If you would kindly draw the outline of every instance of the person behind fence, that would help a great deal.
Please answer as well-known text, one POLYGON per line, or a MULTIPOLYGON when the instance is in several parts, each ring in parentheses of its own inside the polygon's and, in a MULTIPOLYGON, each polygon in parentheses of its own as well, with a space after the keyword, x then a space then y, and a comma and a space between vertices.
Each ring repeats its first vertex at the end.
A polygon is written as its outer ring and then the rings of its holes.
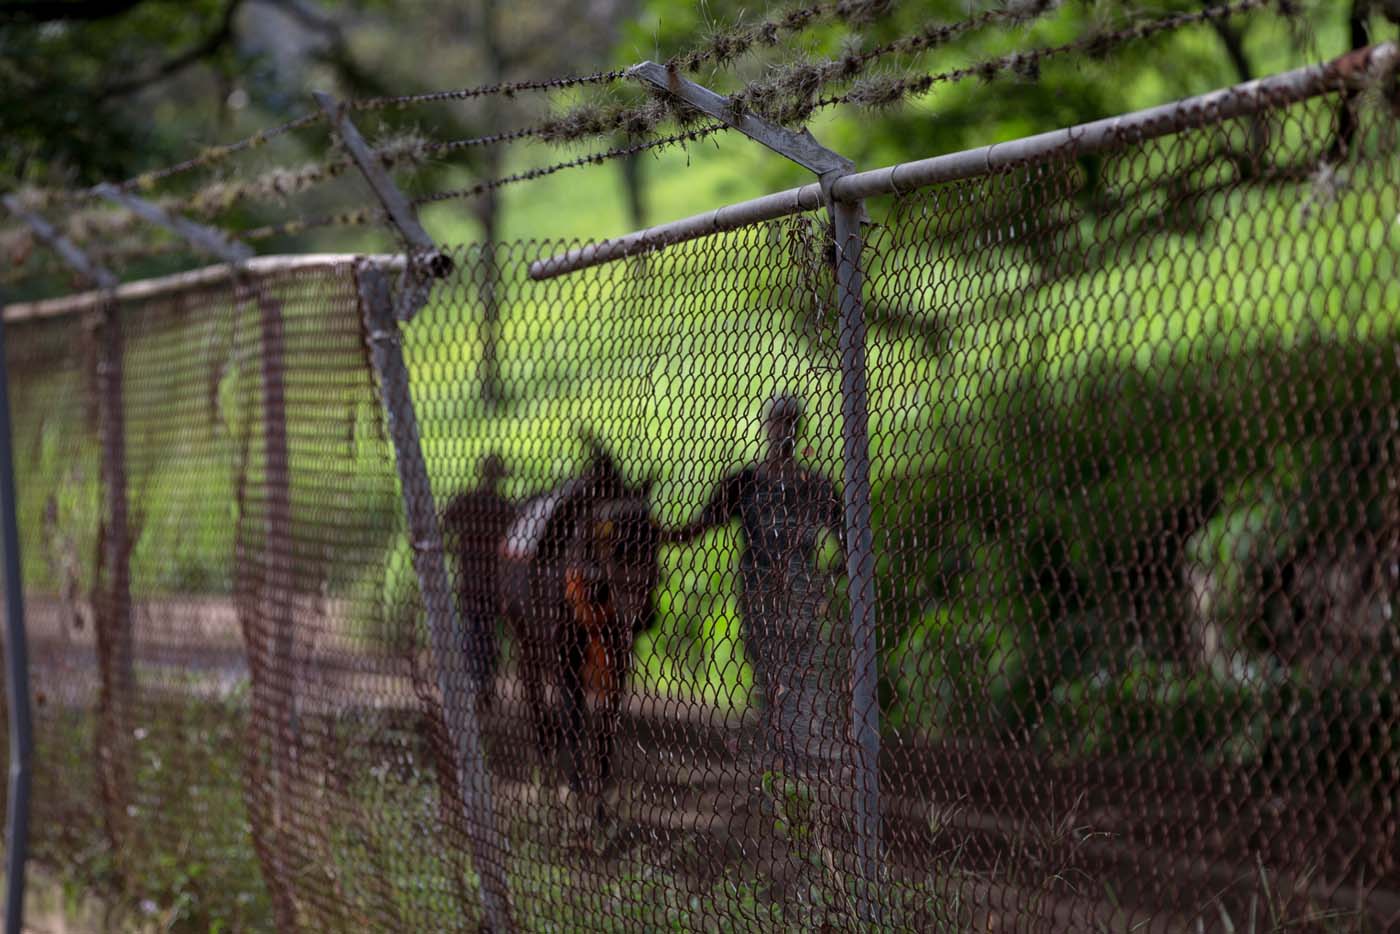
POLYGON ((500 613, 498 590, 498 546, 516 514, 516 506, 498 492, 499 482, 508 475, 503 459, 493 451, 481 459, 477 487, 454 496, 442 513, 442 527, 446 546, 456 560, 456 594, 467 646, 466 669, 476 685, 478 707, 488 708, 494 695, 493 685, 497 664, 497 630, 500 613))
POLYGON ((831 590, 829 576, 817 567, 816 550, 822 529, 841 535, 841 504, 830 479, 797 462, 795 448, 804 410, 799 398, 780 394, 767 403, 762 421, 768 447, 762 459, 721 479, 708 502, 690 523, 666 533, 667 541, 684 544, 712 529, 738 519, 745 544, 740 560, 740 598, 745 648, 764 710, 764 751, 784 773, 799 775, 810 771, 815 764, 836 761, 846 730, 841 712, 847 679, 840 675, 839 656, 828 647, 825 625, 831 590))

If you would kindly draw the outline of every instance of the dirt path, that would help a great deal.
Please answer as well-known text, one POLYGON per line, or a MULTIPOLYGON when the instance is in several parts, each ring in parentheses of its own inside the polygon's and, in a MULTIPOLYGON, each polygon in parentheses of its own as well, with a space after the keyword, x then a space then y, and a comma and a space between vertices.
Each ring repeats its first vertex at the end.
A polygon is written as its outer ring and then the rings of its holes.
MULTIPOLYGON (((1382 827, 1362 821, 1353 801, 1306 790, 1263 792, 1249 769, 1209 769, 1181 761, 1100 760, 1063 765, 1038 752, 971 741, 934 742, 889 736, 881 761, 884 835, 892 874, 926 881, 935 866, 981 904, 1050 906, 1056 918, 1122 919, 1122 905, 1140 905, 1167 919, 1185 889, 1222 894, 1222 903, 1243 904, 1261 887, 1287 891, 1303 902, 1351 908, 1361 895, 1381 916, 1400 915, 1400 869, 1358 861, 1394 850, 1382 827), (1014 884, 1036 865, 1050 876, 1094 880, 1091 886, 1014 884), (1346 866, 1349 879, 1364 878, 1370 891, 1359 892, 1345 879, 1325 879, 1307 871, 1319 865, 1346 866), (1161 871, 1171 879, 1176 893, 1157 891, 1161 871), (1300 852, 1296 841, 1321 841, 1300 852)), ((619 815, 638 839, 676 839, 692 852, 734 859, 731 838, 744 833, 745 808, 765 772, 761 764, 739 753, 754 721, 686 699, 634 692, 629 696, 618 741, 617 784, 630 790, 619 803, 619 815)), ((420 707, 406 660, 366 651, 346 632, 344 612, 321 603, 305 608, 317 624, 317 637, 300 645, 294 683, 298 716, 379 722, 385 735, 411 733, 420 725, 420 707)), ((137 613, 138 677, 145 697, 232 696, 248 679, 241 634, 231 603, 214 597, 141 603, 137 613)), ((85 708, 96 698, 96 666, 90 628, 74 629, 72 611, 53 601, 32 601, 30 615, 36 686, 54 685, 50 702, 85 708)), ((507 673, 497 683, 498 703, 483 723, 488 753, 502 793, 521 802, 529 800, 533 756, 521 751, 527 720, 522 686, 507 673)), ((38 914, 33 930, 74 931, 80 922, 38 914)))

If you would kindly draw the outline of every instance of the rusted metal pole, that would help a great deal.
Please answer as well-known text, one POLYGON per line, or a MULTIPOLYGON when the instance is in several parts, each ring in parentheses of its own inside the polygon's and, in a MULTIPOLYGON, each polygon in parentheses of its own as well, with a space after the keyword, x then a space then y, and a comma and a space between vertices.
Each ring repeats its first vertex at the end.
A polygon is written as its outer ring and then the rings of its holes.
POLYGON ((0 558, 2 562, 5 609, 5 672, 9 735, 9 773, 6 832, 5 898, 4 910, 6 934, 21 934, 23 927, 23 905, 28 851, 33 745, 30 680, 27 636, 24 619, 8 384, 8 373, 4 337, 4 323, 0 320, 0 558))
MULTIPOLYGON (((125 283, 110 291, 119 301, 133 303, 144 302, 233 282, 237 275, 268 277, 308 270, 323 272, 348 266, 364 254, 314 254, 253 257, 233 271, 224 263, 149 279, 125 283)), ((108 290, 89 290, 55 298, 9 304, 4 310, 4 320, 12 323, 81 314, 94 310, 108 298, 108 290)), ((401 254, 372 255, 376 262, 397 270, 406 262, 401 254)))
MULTIPOLYGON (((292 719, 297 688, 294 598, 296 557, 291 505, 289 444, 286 425, 285 342, 282 306, 266 290, 260 278, 248 276, 244 265, 253 257, 253 249, 216 229, 173 214, 140 197, 106 184, 96 187, 97 194, 120 205, 146 221, 165 228, 195 248, 228 264, 236 303, 255 302, 259 313, 266 505, 263 557, 262 603, 271 628, 266 645, 248 644, 253 680, 253 717, 271 723, 271 759, 276 775, 276 792, 272 800, 272 832, 281 835, 290 812, 297 748, 292 719)), ((273 864, 264 868, 281 925, 294 923, 295 911, 285 877, 292 837, 283 837, 273 846, 273 864)))
POLYGON ((134 667, 135 654, 129 560, 132 546, 129 524, 123 366, 124 344, 120 305, 114 293, 119 284, 118 277, 88 256, 39 215, 26 209, 15 195, 5 195, 0 202, 81 277, 99 290, 100 302, 96 305, 97 375, 97 403, 101 456, 101 479, 103 490, 102 549, 99 559, 101 588, 96 597, 96 629, 100 691, 99 778, 109 837, 119 853, 125 840, 126 812, 131 791, 128 759, 136 685, 134 667))
POLYGON ((134 667, 135 639, 133 628, 130 567, 132 544, 129 526, 124 391, 124 336, 119 303, 113 297, 103 305, 98 323, 97 381, 99 433, 102 453, 101 474, 104 491, 104 517, 100 605, 97 609, 97 637, 106 738, 103 744, 110 761, 103 764, 104 795, 109 813, 109 830, 118 849, 122 848, 130 794, 127 751, 132 736, 136 683, 134 667))
POLYGON ((852 639, 852 736, 855 741, 856 812, 859 879, 858 909, 863 922, 878 924, 880 909, 873 893, 878 890, 881 863, 878 764, 880 746, 878 692, 878 650, 870 469, 866 337, 861 260, 863 205, 859 202, 833 202, 829 207, 835 234, 843 453, 843 512, 852 639))
POLYGON ((807 130, 794 131, 750 114, 734 112, 727 99, 681 76, 678 72, 648 61, 631 69, 630 75, 675 96, 818 175, 819 203, 826 203, 833 223, 839 310, 843 452, 843 530, 846 548, 852 642, 851 738, 854 749, 853 799, 842 802, 852 813, 857 837, 856 908, 862 922, 877 926, 881 913, 877 895, 882 859, 878 777, 879 732, 877 640, 871 500, 863 278, 860 265, 864 208, 862 200, 838 201, 832 192, 854 171, 853 162, 821 145, 807 130))
POLYGON ((364 329, 378 381, 402 490, 414 565, 426 611, 430 659, 456 761, 458 792, 467 817, 485 919, 496 934, 515 930, 509 895, 506 866, 510 843, 499 831, 475 701, 478 686, 466 661, 469 648, 453 598, 446 567, 438 515, 423 454, 389 276, 372 262, 362 261, 355 266, 364 329))
POLYGON ((270 646, 249 646, 250 651, 269 654, 272 683, 253 687, 265 700, 273 726, 273 754, 283 798, 289 794, 295 747, 291 718, 296 687, 295 640, 293 604, 295 552, 292 524, 289 445, 286 426, 285 341, 282 305, 268 294, 260 280, 246 275, 243 266, 253 255, 251 248, 216 229, 172 214, 146 200, 105 183, 95 189, 99 195, 124 207, 146 221, 169 230, 196 249, 221 259, 231 269, 236 301, 254 301, 259 311, 264 441, 264 473, 267 501, 265 523, 263 599, 271 625, 270 646))
POLYGON ((285 379, 286 358, 283 309, 281 303, 269 296, 259 280, 245 286, 255 299, 259 317, 261 375, 264 440, 264 470, 267 492, 264 598, 272 619, 272 671, 274 678, 272 701, 276 732, 277 771, 281 781, 281 807, 287 807, 292 793, 291 777, 296 751, 292 720, 297 677, 293 600, 296 560, 291 499, 290 457, 287 430, 285 379))
POLYGON ((398 188, 378 158, 371 150, 341 104, 327 92, 314 92, 313 96, 328 118, 348 153, 373 193, 384 208, 387 216, 404 241, 408 255, 396 317, 403 322, 409 321, 425 303, 431 280, 444 277, 452 271, 453 263, 449 256, 438 249, 421 224, 411 203, 398 188))

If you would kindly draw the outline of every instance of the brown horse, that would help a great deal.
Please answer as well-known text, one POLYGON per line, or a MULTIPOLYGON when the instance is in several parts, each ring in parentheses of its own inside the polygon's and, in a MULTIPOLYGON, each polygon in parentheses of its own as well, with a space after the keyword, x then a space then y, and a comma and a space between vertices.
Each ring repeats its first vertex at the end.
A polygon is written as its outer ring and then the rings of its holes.
POLYGON ((503 614, 519 648, 520 672, 541 758, 548 761, 562 742, 568 757, 564 772, 571 790, 596 796, 601 817, 601 796, 610 778, 612 756, 635 639, 654 619, 653 594, 659 576, 658 553, 661 536, 651 517, 647 500, 650 484, 629 485, 605 450, 595 444, 590 464, 579 476, 522 504, 500 545, 500 585, 503 614), (547 707, 547 691, 554 688, 562 717, 547 707))

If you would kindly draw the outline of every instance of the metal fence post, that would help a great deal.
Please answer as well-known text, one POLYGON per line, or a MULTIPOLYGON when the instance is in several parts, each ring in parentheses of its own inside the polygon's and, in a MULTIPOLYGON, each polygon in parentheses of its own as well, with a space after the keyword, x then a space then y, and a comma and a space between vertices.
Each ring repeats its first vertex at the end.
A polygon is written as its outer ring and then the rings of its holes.
POLYGON ((868 422, 868 398, 862 266, 861 268, 863 203, 832 201, 829 205, 834 227, 839 314, 843 458, 843 510, 852 638, 852 731, 856 752, 858 862, 862 876, 860 914, 866 923, 877 923, 880 909, 871 896, 871 886, 879 880, 881 838, 878 769, 880 744, 878 696, 877 636, 868 422))
POLYGON ((456 609, 445 564, 441 533, 420 438, 389 278, 376 264, 361 260, 355 268, 366 339, 377 376, 401 486, 415 569, 426 611, 431 666, 444 710, 444 718, 456 759, 458 793, 466 813, 485 918, 494 933, 514 930, 505 862, 509 852, 508 840, 500 834, 474 699, 478 690, 466 661, 469 647, 456 609))
POLYGON ((5 886, 5 934, 21 934, 29 829, 29 809, 32 767, 32 723, 27 635, 25 629, 9 399, 8 370, 4 339, 3 304, 0 304, 0 547, 3 551, 3 583, 5 594, 5 650, 10 762, 7 806, 5 886))
POLYGON ((98 777, 111 845, 119 852, 124 841, 129 777, 128 747, 132 731, 132 700, 136 686, 134 664, 135 653, 129 566, 131 543, 127 489, 126 448, 123 392, 123 340, 120 304, 112 293, 120 282, 115 274, 90 258, 42 217, 26 209, 15 195, 5 195, 0 202, 81 277, 105 293, 97 313, 97 402, 103 495, 103 507, 96 631, 100 691, 98 749, 98 777))
POLYGON ((823 146, 808 131, 796 132, 749 113, 736 113, 727 99, 687 79, 668 67, 647 61, 630 69, 629 74, 682 100, 818 175, 822 196, 833 221, 839 310, 843 451, 843 531, 846 542, 852 648, 851 738, 855 748, 855 800, 851 806, 858 843, 857 913, 866 924, 879 924, 880 906, 874 895, 881 864, 881 826, 878 777, 879 729, 877 649, 870 474, 863 282, 860 263, 864 209, 862 200, 840 201, 832 193, 840 180, 853 172, 853 162, 823 146))
POLYGON ((248 284, 259 313, 260 352, 264 442, 264 470, 267 486, 266 549, 270 554, 269 569, 265 582, 265 599, 271 611, 273 623, 272 644, 273 672, 283 677, 286 690, 273 692, 280 797, 279 806, 285 806, 291 793, 290 780, 295 748, 291 719, 296 670, 293 606, 295 549, 290 488, 290 458, 286 419, 284 322, 281 303, 267 295, 259 282, 248 284))
POLYGON ((97 375, 99 432, 101 447, 101 473, 104 497, 100 606, 98 610, 97 636, 106 752, 111 761, 102 764, 104 788, 113 845, 120 848, 124 834, 129 776, 126 750, 132 733, 132 701, 136 685, 134 666, 135 652, 129 563, 131 540, 128 518, 126 447, 123 390, 123 364, 124 344, 119 302, 111 297, 102 306, 98 323, 97 375))
POLYGON ((438 249, 421 224, 412 205, 399 189, 349 117, 344 108, 333 96, 325 92, 313 92, 313 96, 328 118, 345 148, 372 192, 384 208, 387 218, 403 239, 406 249, 404 276, 405 287, 395 312, 397 319, 407 324, 421 307, 431 286, 431 280, 444 277, 451 271, 453 264, 449 256, 438 249))
POLYGON ((254 301, 259 311, 264 447, 264 476, 267 492, 262 600, 272 625, 269 645, 249 644, 253 717, 272 722, 272 764, 276 771, 277 792, 272 798, 271 828, 279 840, 267 853, 268 865, 263 869, 281 927, 295 922, 295 905, 283 868, 290 860, 284 849, 291 838, 281 838, 285 813, 291 799, 296 746, 292 717, 297 680, 294 610, 293 606, 295 549, 290 488, 290 459, 286 420, 284 323, 281 304, 269 295, 260 282, 247 276, 242 265, 254 255, 251 248, 213 228, 172 214, 153 203, 107 183, 96 187, 96 193, 149 222, 168 230, 195 248, 229 265, 236 302, 254 301), (271 664, 265 667, 259 655, 271 655, 271 664))

